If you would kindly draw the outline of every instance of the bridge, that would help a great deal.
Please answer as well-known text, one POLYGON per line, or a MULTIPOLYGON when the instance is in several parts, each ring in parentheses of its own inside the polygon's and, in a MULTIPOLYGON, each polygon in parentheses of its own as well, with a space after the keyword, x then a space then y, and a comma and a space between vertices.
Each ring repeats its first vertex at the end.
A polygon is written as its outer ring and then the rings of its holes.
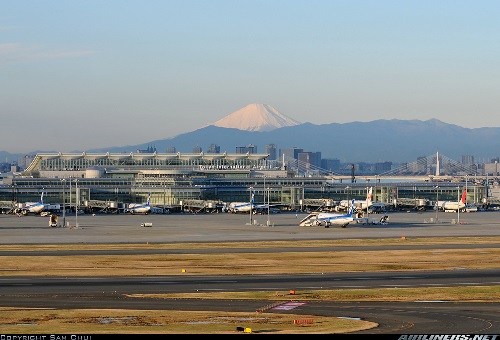
MULTIPOLYGON (((363 182, 370 183, 397 182, 399 181, 404 182, 448 182, 463 183, 467 182, 472 183, 483 184, 487 181, 500 181, 500 176, 474 175, 442 175, 438 176, 430 175, 370 175, 361 174, 354 176, 354 180, 357 181, 362 180, 363 182)), ((333 175, 328 175, 334 183, 352 183, 353 177, 349 175, 333 175)))
POLYGON ((384 172, 377 173, 375 170, 356 173, 354 169, 354 164, 351 164, 351 168, 341 173, 336 173, 328 169, 317 167, 311 164, 306 164, 295 159, 286 157, 285 161, 294 169, 308 169, 309 173, 325 176, 329 176, 333 179, 342 182, 352 181, 355 179, 364 179, 368 182, 377 182, 385 180, 390 180, 393 182, 398 180, 405 181, 417 181, 440 182, 452 181, 459 182, 464 182, 470 179, 483 182, 489 177, 477 174, 477 169, 475 165, 471 164, 463 164, 437 152, 425 157, 420 157, 415 161, 407 163, 401 163, 399 166, 384 172))

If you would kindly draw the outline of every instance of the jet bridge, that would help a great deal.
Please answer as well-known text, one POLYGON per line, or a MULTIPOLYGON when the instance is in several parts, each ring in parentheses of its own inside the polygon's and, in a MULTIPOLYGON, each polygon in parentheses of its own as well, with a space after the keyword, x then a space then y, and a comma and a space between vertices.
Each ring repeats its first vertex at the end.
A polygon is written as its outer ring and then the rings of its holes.
POLYGON ((300 199, 299 202, 301 207, 301 211, 317 211, 321 210, 330 211, 334 211, 336 206, 338 205, 338 201, 331 199, 300 199))

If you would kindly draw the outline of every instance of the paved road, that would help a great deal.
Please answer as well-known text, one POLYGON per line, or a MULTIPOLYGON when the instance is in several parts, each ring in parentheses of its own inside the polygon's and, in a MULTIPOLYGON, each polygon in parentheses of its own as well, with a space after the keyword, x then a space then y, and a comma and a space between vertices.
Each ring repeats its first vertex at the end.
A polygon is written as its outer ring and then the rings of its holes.
MULTIPOLYGON (((391 214, 388 225, 367 225, 352 223, 346 228, 298 227, 299 221, 307 215, 290 213, 273 214, 269 216, 271 226, 267 226, 267 215, 254 215, 250 226, 249 214, 180 214, 139 216, 135 215, 92 215, 67 216, 66 221, 73 227, 78 223, 78 228, 48 228, 49 217, 30 216, 20 217, 13 215, 0 215, 0 244, 95 243, 139 243, 154 242, 158 243, 185 242, 249 241, 272 240, 300 240, 362 238, 425 237, 465 236, 500 236, 500 212, 492 212, 464 213, 458 214, 439 212, 437 224, 435 212, 411 213, 399 212, 391 214), (153 227, 140 227, 141 222, 151 222, 153 227)), ((382 215, 370 215, 374 219, 379 219, 382 215)))
MULTIPOLYGON (((305 214, 270 214, 271 225, 267 227, 267 216, 254 216, 250 225, 250 215, 220 214, 194 215, 184 214, 138 216, 120 215, 78 216, 78 228, 48 228, 48 218, 31 216, 23 217, 0 215, 0 244, 25 244, 183 242, 196 242, 322 239, 463 236, 500 236, 500 212, 485 212, 460 214, 460 224, 456 213, 439 213, 437 224, 435 212, 413 213, 392 213, 389 225, 364 225, 354 223, 344 228, 299 227, 298 223, 305 214), (140 227, 140 222, 153 222, 152 228, 140 227)), ((409 273, 356 273, 309 275, 205 276, 94 278, 36 278, 2 277, 0 281, 0 306, 109 308, 208 310, 219 310, 251 312, 268 305, 270 301, 186 300, 127 299, 124 294, 138 292, 186 292, 210 290, 287 290, 392 286, 489 285, 500 285, 500 269, 480 271, 463 270, 409 273)), ((444 301, 393 303, 370 302, 362 303, 309 302, 289 312, 360 318, 380 323, 380 327, 359 333, 432 334, 500 334, 500 303, 452 303, 444 301)), ((0 256, 13 255, 27 255, 27 252, 2 251, 0 245, 0 256)), ((295 248, 291 242, 290 249, 297 251, 311 251, 311 248, 295 248)), ((74 227, 76 216, 66 216, 67 221, 74 227)), ((266 312, 285 312, 278 306, 266 312)), ((448 247, 477 247, 477 245, 454 245, 448 247)), ((284 249, 266 249, 270 253, 284 249)), ((237 249, 224 249, 218 251, 231 252, 237 249)), ((486 247, 499 247, 493 242, 486 247)), ((182 253, 183 249, 171 251, 182 253)), ((125 254, 134 251, 118 252, 125 254)))

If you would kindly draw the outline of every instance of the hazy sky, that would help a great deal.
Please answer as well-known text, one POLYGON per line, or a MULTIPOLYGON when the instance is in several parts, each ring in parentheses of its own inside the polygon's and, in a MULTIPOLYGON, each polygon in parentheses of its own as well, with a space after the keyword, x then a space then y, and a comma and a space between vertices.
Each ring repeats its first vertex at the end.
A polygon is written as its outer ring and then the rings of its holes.
POLYGON ((303 0, 148 0, 144 1, 82 0, 7 1, 0 1, 0 98, 1 108, 0 150, 23 153, 37 150, 66 152, 111 146, 133 145, 170 137, 209 125, 251 103, 270 104, 282 113, 298 121, 318 124, 387 119, 436 119, 466 127, 500 126, 500 1, 463 1, 303 0))

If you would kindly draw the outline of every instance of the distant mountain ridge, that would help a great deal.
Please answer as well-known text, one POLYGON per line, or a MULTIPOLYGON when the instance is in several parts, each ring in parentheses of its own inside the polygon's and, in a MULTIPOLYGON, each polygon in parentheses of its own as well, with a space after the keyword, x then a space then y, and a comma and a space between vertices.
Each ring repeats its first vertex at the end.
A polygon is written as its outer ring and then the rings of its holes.
POLYGON ((88 150, 88 152, 129 152, 153 146, 160 152, 165 152, 167 147, 175 147, 178 152, 191 153, 193 147, 200 145, 204 151, 212 144, 220 145, 221 152, 235 153, 236 147, 252 144, 257 146, 257 153, 266 153, 265 145, 274 144, 279 149, 296 147, 311 152, 321 152, 322 158, 338 159, 342 162, 414 162, 418 157, 433 155, 436 151, 460 162, 463 155, 473 155, 476 161, 486 162, 500 154, 500 128, 466 128, 433 119, 424 121, 418 120, 380 120, 367 122, 335 123, 318 125, 307 123, 281 128, 266 132, 255 132, 236 129, 219 127, 212 125, 167 139, 155 140, 139 145, 88 150))
MULTIPOLYGON (((476 162, 489 162, 500 154, 500 127, 478 128, 467 128, 452 124, 445 123, 437 119, 419 120, 380 119, 367 122, 336 123, 317 125, 310 123, 301 123, 284 115, 268 104, 250 104, 208 126, 169 138, 154 140, 137 145, 117 146, 84 150, 89 153, 97 152, 126 153, 135 152, 153 147, 160 153, 165 153, 168 147, 176 147, 176 152, 192 153, 194 146, 200 146, 205 152, 212 143, 220 147, 221 152, 236 153, 236 147, 243 147, 251 144, 257 147, 257 153, 266 153, 266 145, 275 144, 278 150, 296 147, 307 152, 321 152, 322 158, 338 159, 343 162, 412 162, 418 158, 432 155, 437 152, 460 162, 463 155, 473 155, 476 162)), ((23 156, 0 151, 0 155, 3 159, 10 158, 16 159, 23 156)))

